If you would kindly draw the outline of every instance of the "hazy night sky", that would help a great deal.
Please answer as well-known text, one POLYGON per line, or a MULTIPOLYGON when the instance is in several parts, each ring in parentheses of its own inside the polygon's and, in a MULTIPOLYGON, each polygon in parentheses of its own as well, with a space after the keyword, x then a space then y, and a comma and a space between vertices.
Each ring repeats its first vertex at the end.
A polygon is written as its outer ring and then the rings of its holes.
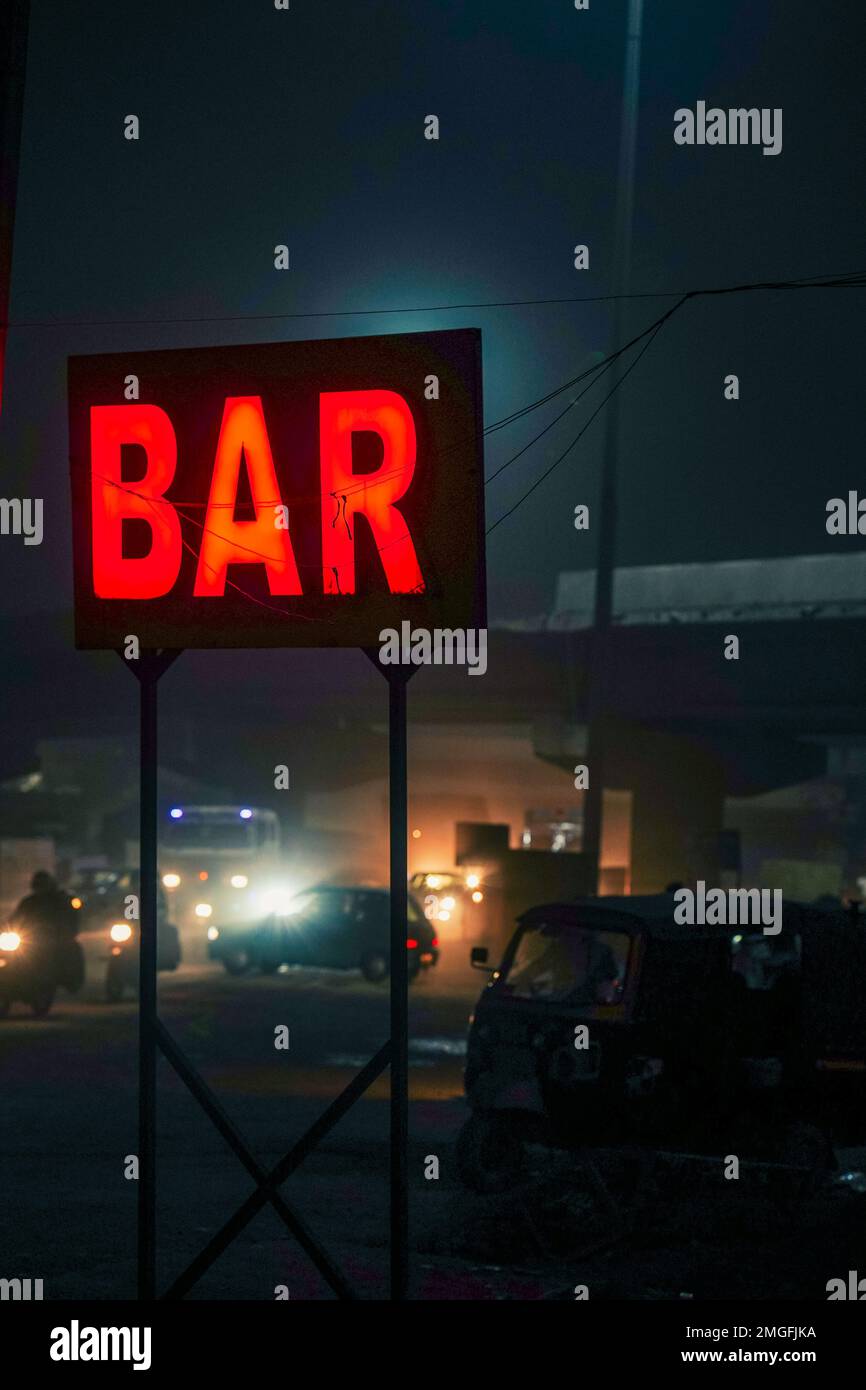
MULTIPOLYGON (((569 0, 295 1, 285 14, 266 0, 33 1, 7 368, 1 433, 3 494, 45 497, 45 543, 37 549, 8 536, 0 542, 3 615, 68 607, 72 597, 65 380, 66 354, 478 325, 484 334, 486 419, 490 422, 557 386, 609 344, 608 304, 158 325, 151 319, 314 312, 608 293, 612 282, 612 222, 621 93, 625 0, 597 0, 579 14, 569 0), (127 326, 15 328, 16 321, 141 319, 127 326), (123 117, 132 112, 142 120, 139 143, 123 140, 123 117), (292 270, 273 270, 273 246, 290 245, 292 270), (591 269, 575 272, 571 247, 590 246, 591 269), (442 121, 439 143, 422 139, 428 112, 442 121)), ((860 3, 804 0, 646 0, 632 289, 649 292, 864 269, 862 79, 866 28, 860 3), (673 112, 700 99, 719 106, 783 107, 783 151, 766 158, 759 147, 683 148, 673 142, 673 112)), ((809 552, 857 546, 824 533, 824 503, 862 482, 862 291, 765 293, 689 304, 665 330, 624 386, 619 559, 624 564, 809 552), (723 376, 740 375, 741 402, 723 401, 723 376)), ((600 419, 577 449, 489 541, 491 618, 549 608, 558 570, 591 566, 595 540, 572 529, 574 504, 594 500, 601 436, 600 419)), ((600 398, 597 391, 487 490, 488 521, 495 520, 565 445, 600 398)), ((549 420, 558 403, 493 437, 486 457, 488 474, 549 420)), ((629 335, 652 321, 671 300, 646 298, 629 306, 629 335)))

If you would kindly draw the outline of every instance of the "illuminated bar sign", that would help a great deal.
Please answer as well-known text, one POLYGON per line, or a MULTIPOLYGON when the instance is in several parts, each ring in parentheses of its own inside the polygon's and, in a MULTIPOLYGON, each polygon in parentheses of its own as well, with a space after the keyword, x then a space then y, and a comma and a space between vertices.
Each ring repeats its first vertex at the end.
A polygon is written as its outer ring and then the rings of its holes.
POLYGON ((379 646, 379 632, 405 621, 424 628, 477 628, 485 625, 482 429, 480 331, 450 331, 69 358, 69 406, 77 647, 118 648, 131 633, 146 647, 379 646))

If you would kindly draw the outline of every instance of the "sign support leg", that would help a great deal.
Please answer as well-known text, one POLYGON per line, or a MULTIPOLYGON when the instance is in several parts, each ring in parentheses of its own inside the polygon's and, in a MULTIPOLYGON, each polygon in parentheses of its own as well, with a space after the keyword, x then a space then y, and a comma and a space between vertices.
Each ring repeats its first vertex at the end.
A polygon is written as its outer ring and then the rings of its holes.
POLYGON ((157 962, 158 802, 157 688, 159 677, 180 652, 142 650, 137 660, 124 660, 139 680, 139 760, 140 764, 139 905, 138 1136, 137 1293, 139 1300, 152 1301, 155 1297, 156 1085, 157 1033, 157 962))
POLYGON ((156 1101, 157 923, 156 898, 157 862, 157 676, 147 654, 148 664, 140 674, 140 882, 139 1035, 139 1079, 138 1152, 139 1162, 137 1279, 139 1300, 152 1301, 155 1296, 155 1261, 156 1101))
POLYGON ((391 1050, 390 1101, 390 1251, 391 1301, 406 1301, 408 1290, 408 956, 406 945, 408 901, 407 870, 408 832, 407 763, 407 686, 409 675, 400 667, 388 669, 389 701, 390 913, 390 1028, 391 1050))

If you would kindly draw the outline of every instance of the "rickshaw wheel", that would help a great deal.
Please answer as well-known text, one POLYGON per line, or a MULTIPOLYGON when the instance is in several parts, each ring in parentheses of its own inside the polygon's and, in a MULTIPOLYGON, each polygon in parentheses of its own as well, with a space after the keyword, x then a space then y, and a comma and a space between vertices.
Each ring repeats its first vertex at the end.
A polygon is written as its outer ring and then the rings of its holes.
POLYGON ((476 1112, 469 1117, 461 1130, 456 1143, 456 1157, 458 1176, 465 1186, 479 1193, 501 1192, 518 1184, 526 1170, 526 1157, 524 1145, 511 1129, 506 1115, 476 1112))

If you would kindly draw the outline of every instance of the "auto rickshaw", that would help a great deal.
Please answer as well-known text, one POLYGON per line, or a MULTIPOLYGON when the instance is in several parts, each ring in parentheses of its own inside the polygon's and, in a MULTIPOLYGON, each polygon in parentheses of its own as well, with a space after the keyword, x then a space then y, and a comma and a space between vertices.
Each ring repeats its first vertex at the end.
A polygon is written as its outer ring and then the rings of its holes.
POLYGON ((674 899, 670 893, 649 897, 589 899, 535 907, 521 916, 498 969, 489 966, 484 948, 472 950, 471 964, 492 974, 470 1021, 464 1089, 472 1112, 457 1142, 460 1177, 476 1190, 501 1190, 523 1173, 528 1142, 563 1148, 627 1145, 739 1155, 769 1162, 832 1165, 832 1141, 863 1142, 866 1125, 866 923, 849 912, 785 903, 780 932, 768 935, 760 925, 679 925, 674 919, 674 899))

